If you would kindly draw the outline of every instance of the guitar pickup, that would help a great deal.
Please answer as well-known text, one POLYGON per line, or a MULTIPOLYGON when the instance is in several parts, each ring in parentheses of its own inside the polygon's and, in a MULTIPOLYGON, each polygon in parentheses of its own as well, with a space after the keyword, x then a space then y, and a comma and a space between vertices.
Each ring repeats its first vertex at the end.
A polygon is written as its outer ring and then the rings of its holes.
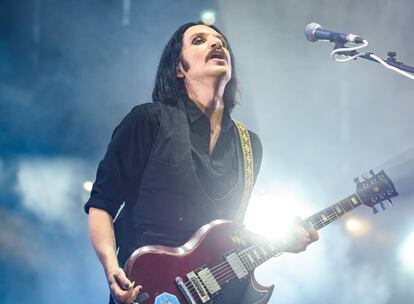
POLYGON ((238 279, 241 279, 247 276, 248 275, 248 271, 244 265, 242 261, 237 253, 234 252, 226 256, 226 259, 228 263, 232 269, 238 279))

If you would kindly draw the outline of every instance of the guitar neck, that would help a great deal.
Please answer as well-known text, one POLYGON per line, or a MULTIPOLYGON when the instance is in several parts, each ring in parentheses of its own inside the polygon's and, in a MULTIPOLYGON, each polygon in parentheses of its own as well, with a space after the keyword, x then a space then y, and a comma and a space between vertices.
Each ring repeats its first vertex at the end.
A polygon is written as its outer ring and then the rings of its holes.
POLYGON ((356 194, 354 194, 334 204, 307 218, 302 221, 302 225, 307 229, 312 228, 318 230, 343 216, 352 210, 363 204, 356 194))
MULTIPOLYGON (((318 230, 341 217, 356 208, 363 204, 357 195, 354 194, 338 202, 303 220, 302 224, 306 229, 313 228, 318 230)), ((284 248, 281 244, 268 242, 261 242, 247 248, 239 253, 240 258, 244 263, 249 272, 251 271, 269 259, 282 252, 284 248)))

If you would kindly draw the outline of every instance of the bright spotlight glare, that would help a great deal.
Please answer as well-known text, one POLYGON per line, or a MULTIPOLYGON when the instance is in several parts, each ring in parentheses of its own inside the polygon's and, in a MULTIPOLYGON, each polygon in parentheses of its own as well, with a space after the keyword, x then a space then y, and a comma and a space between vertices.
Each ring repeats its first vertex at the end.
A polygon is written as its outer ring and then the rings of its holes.
POLYGON ((360 230, 361 225, 359 221, 355 219, 351 219, 346 222, 346 227, 349 231, 354 232, 358 230, 359 228, 360 230))
POLYGON ((209 25, 213 25, 215 23, 216 19, 216 15, 215 11, 211 10, 206 10, 202 12, 201 13, 200 18, 203 23, 209 25))
POLYGON ((256 233, 272 239, 280 239, 285 237, 290 230, 293 221, 296 216, 309 214, 308 213, 303 206, 308 206, 307 202, 297 194, 299 193, 297 189, 288 189, 292 187, 286 186, 288 187, 280 187, 261 194, 255 194, 251 199, 245 221, 246 228, 256 233))
POLYGON ((414 232, 412 232, 410 236, 405 241, 401 251, 401 258, 404 265, 408 270, 414 271, 414 232))
POLYGON ((369 230, 369 226, 368 222, 362 219, 355 218, 351 218, 346 221, 345 226, 349 233, 350 232, 352 235, 357 236, 362 236, 367 234, 369 230))
POLYGON ((88 192, 91 192, 92 191, 93 183, 93 182, 88 180, 84 182, 83 185, 83 189, 88 192))

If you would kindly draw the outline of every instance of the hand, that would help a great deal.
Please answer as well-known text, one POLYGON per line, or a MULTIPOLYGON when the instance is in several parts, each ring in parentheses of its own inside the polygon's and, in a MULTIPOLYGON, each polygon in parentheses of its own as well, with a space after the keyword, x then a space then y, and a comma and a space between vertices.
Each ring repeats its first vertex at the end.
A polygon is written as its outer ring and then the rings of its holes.
POLYGON ((290 235, 285 241, 285 252, 298 253, 306 250, 307 246, 313 242, 318 241, 319 237, 317 230, 313 228, 306 230, 301 224, 301 218, 296 218, 290 235))
POLYGON ((117 267, 111 270, 106 274, 108 283, 112 297, 117 304, 129 304, 134 303, 135 300, 142 288, 143 287, 139 285, 134 288, 135 282, 131 282, 126 276, 122 268, 117 267))

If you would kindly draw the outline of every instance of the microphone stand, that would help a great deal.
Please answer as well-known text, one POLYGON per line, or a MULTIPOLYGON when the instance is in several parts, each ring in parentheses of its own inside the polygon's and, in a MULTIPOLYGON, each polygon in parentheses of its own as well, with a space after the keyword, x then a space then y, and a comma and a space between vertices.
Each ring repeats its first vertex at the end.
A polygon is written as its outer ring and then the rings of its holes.
MULTIPOLYGON (((388 64, 401 70, 414 74, 414 67, 406 65, 401 62, 397 61, 396 58, 397 53, 394 51, 389 51, 387 54, 388 58, 384 61, 388 64)), ((372 53, 366 53, 364 54, 359 56, 354 59, 361 58, 371 61, 378 63, 380 63, 374 59, 370 57, 370 54, 374 54, 372 53)), ((347 56, 353 56, 359 54, 358 52, 354 50, 355 51, 349 51, 339 52, 336 54, 341 54, 347 56)), ((335 45, 334 49, 343 48, 347 48, 344 42, 336 41, 334 41, 335 45)))

